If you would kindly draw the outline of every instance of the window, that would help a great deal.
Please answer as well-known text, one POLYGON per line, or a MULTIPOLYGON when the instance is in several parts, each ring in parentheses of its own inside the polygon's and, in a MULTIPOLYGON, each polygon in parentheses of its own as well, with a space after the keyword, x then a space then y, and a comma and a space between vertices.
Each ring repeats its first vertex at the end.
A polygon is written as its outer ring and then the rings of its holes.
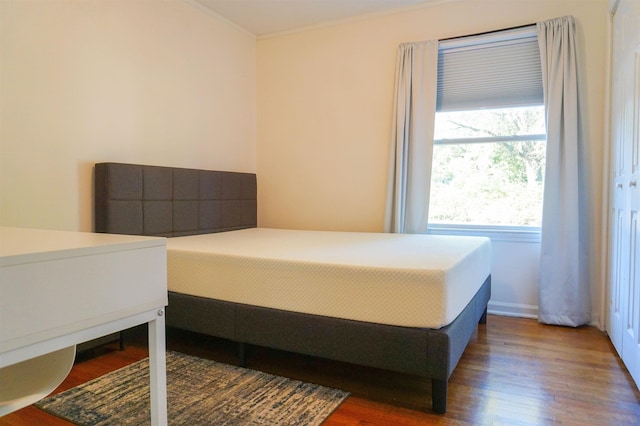
POLYGON ((540 228, 541 222, 546 137, 540 61, 535 31, 528 29, 508 31, 444 42, 440 45, 438 79, 438 96, 435 129, 429 213, 429 224, 465 227, 506 227, 520 229, 540 228))
POLYGON ((544 106, 526 107, 437 113, 432 172, 430 206, 430 223, 440 223, 518 226, 540 226, 542 201, 545 149, 544 106))

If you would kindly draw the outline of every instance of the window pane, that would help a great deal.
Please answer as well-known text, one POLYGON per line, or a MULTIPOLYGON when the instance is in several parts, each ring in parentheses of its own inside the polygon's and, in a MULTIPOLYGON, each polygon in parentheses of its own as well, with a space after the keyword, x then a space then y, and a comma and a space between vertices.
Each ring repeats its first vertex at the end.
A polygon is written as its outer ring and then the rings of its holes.
POLYGON ((429 218, 430 222, 456 224, 529 226, 541 226, 541 218, 545 148, 545 141, 512 142, 435 145, 432 173, 429 218))
POLYGON ((544 106, 510 108, 473 110, 469 111, 436 112, 434 139, 453 139, 469 137, 480 137, 526 135, 545 134, 544 106))

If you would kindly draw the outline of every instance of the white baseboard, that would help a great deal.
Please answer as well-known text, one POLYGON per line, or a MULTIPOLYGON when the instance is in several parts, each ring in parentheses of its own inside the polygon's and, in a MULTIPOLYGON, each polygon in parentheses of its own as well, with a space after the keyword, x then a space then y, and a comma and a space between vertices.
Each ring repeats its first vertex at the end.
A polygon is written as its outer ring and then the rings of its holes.
POLYGON ((599 313, 593 311, 591 315, 592 321, 588 324, 595 327, 604 332, 606 332, 606 325, 601 319, 599 313))
POLYGON ((519 304, 504 302, 497 302, 489 301, 488 306, 488 313, 496 315, 538 319, 538 306, 533 305, 519 304))
MULTIPOLYGON (((489 301, 487 310, 489 314, 504 316, 519 317, 525 318, 538 319, 538 306, 532 305, 518 304, 503 302, 497 302, 489 301)), ((588 325, 596 327, 602 331, 606 331, 605 326, 602 322, 598 313, 594 312, 592 315, 592 320, 588 325)))

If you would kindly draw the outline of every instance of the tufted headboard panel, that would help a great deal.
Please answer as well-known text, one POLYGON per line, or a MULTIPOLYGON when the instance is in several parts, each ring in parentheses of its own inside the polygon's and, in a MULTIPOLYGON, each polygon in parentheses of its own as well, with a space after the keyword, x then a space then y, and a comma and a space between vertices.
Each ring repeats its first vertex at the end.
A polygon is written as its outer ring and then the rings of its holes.
POLYGON ((169 237, 209 233, 257 227, 257 193, 256 174, 216 171, 116 163, 97 163, 95 167, 95 232, 169 237))

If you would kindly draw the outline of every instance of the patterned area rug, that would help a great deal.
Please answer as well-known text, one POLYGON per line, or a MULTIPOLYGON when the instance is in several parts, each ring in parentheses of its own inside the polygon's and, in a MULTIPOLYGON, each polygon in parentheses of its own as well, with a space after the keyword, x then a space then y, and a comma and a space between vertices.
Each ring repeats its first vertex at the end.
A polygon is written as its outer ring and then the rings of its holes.
MULTIPOLYGON (((168 416, 170 425, 319 425, 349 396, 347 392, 293 380, 256 371, 219 363, 175 352, 167 352, 167 372, 168 416)), ((150 425, 148 358, 71 389, 38 402, 36 406, 54 415, 79 425, 91 426, 104 425, 150 425)))

